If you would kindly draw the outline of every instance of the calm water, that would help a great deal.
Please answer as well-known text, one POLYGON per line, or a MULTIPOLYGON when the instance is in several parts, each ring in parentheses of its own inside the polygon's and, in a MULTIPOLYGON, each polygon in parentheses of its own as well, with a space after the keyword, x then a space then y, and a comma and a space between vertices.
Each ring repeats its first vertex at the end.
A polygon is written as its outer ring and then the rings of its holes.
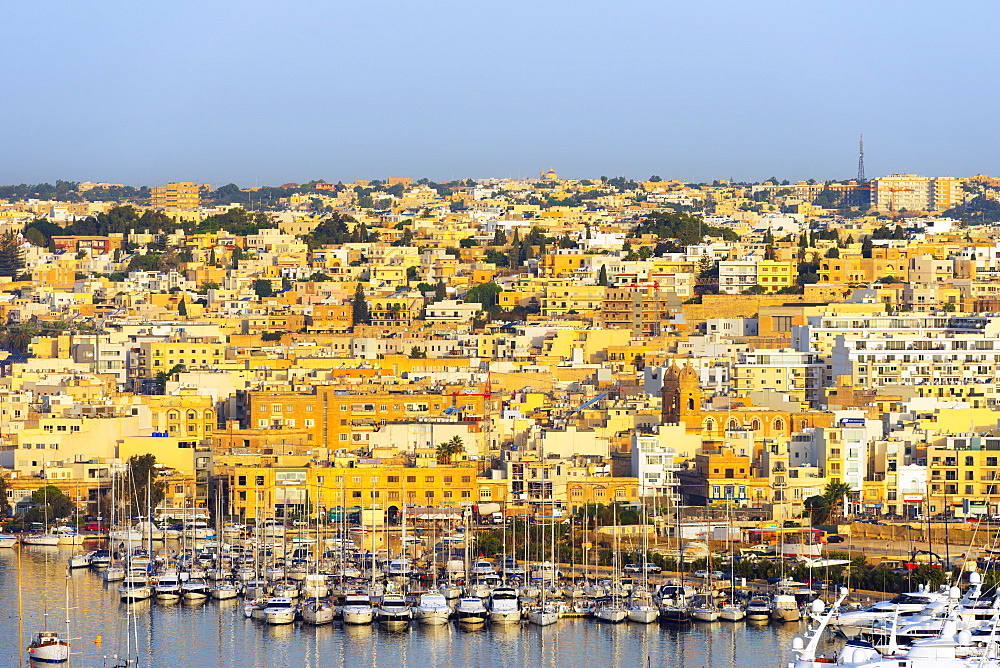
MULTIPOLYGON (((604 668, 658 666, 685 668, 773 668, 785 666, 790 659, 788 647, 799 626, 744 623, 697 624, 686 630, 628 623, 612 626, 584 619, 564 620, 553 626, 494 627, 468 633, 454 626, 426 627, 415 625, 407 632, 386 632, 374 627, 343 627, 339 622, 319 628, 298 624, 272 627, 243 617, 241 601, 210 601, 195 607, 144 602, 135 607, 140 651, 140 667, 166 668, 274 666, 320 668, 355 666, 433 668, 515 667, 604 668)), ((25 639, 17 643, 17 550, 0 550, 0 666, 17 666, 29 635, 42 628, 44 609, 49 608, 49 629, 65 632, 66 558, 74 552, 71 547, 22 546, 21 588, 25 639)), ((112 665, 111 655, 125 648, 126 607, 118 601, 117 582, 108 587, 88 568, 69 573, 69 592, 74 667, 112 665), (94 643, 99 635, 104 642, 101 648, 94 643)))

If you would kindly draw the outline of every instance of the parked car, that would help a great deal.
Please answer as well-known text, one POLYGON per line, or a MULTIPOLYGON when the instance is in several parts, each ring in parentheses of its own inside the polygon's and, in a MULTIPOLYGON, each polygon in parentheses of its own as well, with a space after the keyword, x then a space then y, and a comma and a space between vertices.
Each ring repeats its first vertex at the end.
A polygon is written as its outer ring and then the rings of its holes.
POLYGON ((623 570, 628 573, 640 573, 642 570, 639 564, 626 564, 623 570))
POLYGON ((99 524, 87 524, 84 526, 84 530, 89 531, 98 531, 102 532, 109 531, 109 528, 99 524))
POLYGON ((662 569, 658 565, 651 563, 644 563, 644 570, 648 573, 660 573, 662 569))
POLYGON ((827 543, 841 543, 845 542, 845 537, 840 535, 831 535, 826 538, 827 543))

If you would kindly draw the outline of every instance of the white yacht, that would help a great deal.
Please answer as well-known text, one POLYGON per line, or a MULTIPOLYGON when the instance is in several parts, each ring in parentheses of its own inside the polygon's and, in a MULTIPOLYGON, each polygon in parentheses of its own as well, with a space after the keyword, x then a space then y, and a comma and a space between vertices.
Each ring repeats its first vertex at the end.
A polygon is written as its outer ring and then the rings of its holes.
POLYGON ((452 612, 444 595, 436 592, 429 592, 420 595, 418 604, 413 611, 418 622, 429 625, 439 625, 446 624, 450 619, 452 612))
POLYGON ((404 596, 397 594, 384 594, 376 613, 380 624, 387 627, 396 628, 408 625, 412 619, 413 614, 404 596))
POLYGON ((183 582, 181 589, 181 593, 184 600, 189 602, 198 601, 202 601, 208 598, 211 592, 211 588, 205 580, 201 578, 191 578, 183 582))
POLYGON ((690 610, 692 618, 698 621, 711 622, 716 622, 719 618, 719 610, 715 602, 713 595, 708 593, 701 593, 692 598, 690 605, 690 610))
POLYGON ((332 622, 335 616, 335 612, 334 608, 327 600, 320 598, 313 598, 301 606, 301 615, 304 622, 313 625, 322 625, 332 622))
POLYGON ((742 605, 734 602, 730 602, 722 606, 719 610, 719 619, 734 622, 742 620, 747 616, 745 607, 742 605))
POLYGON ((213 599, 218 600, 229 600, 237 597, 239 591, 237 586, 233 581, 227 580, 216 581, 215 585, 211 590, 210 594, 213 599))
POLYGON ((372 623, 375 611, 369 596, 364 594, 348 594, 345 598, 342 610, 344 624, 364 625, 372 623))
POLYGON ((158 581, 154 589, 154 594, 157 600, 164 601, 175 601, 180 599, 182 594, 181 587, 181 582, 176 571, 168 571, 159 577, 158 581))
POLYGON ((612 596, 599 604, 594 614, 595 618, 601 621, 611 623, 619 623, 625 621, 628 615, 627 609, 619 597, 612 596))
POLYGON ((643 587, 633 591, 626 606, 627 616, 628 620, 638 623, 648 624, 657 620, 659 616, 659 611, 654 604, 652 597, 643 587))
POLYGON ((917 614, 931 603, 947 599, 950 593, 947 587, 937 591, 931 591, 926 585, 921 585, 917 591, 900 594, 889 600, 879 602, 861 610, 835 611, 829 625, 847 638, 855 637, 861 629, 869 627, 875 622, 891 620, 895 616, 902 620, 917 614))
POLYGON ((494 588, 489 599, 489 616, 491 623, 516 623, 521 621, 522 615, 517 590, 511 587, 505 585, 494 588))
POLYGON ((798 621, 801 616, 798 602, 794 595, 778 593, 773 596, 771 603, 771 618, 776 621, 789 622, 798 621))
POLYGON ((122 601, 130 601, 145 600, 151 598, 153 594, 152 586, 150 585, 147 576, 133 573, 125 576, 119 589, 119 596, 122 601))
POLYGON ((527 612, 527 618, 530 623, 541 626, 545 626, 553 624, 559 621, 560 613, 558 604, 550 602, 543 603, 530 607, 527 612))
POLYGON ((455 618, 461 624, 469 626, 475 626, 485 624, 488 618, 489 613, 484 604, 482 599, 475 597, 470 597, 466 596, 459 599, 455 609, 455 618))
POLYGON ((35 635, 27 649, 29 658, 32 662, 51 663, 68 663, 70 652, 70 643, 66 640, 61 639, 58 634, 53 632, 43 631, 35 635))
POLYGON ((77 554, 68 558, 68 567, 71 569, 82 568, 86 568, 90 566, 91 560, 90 554, 77 554))
POLYGON ((267 623, 273 625, 291 624, 295 621, 296 611, 291 599, 283 597, 273 597, 268 599, 265 605, 254 613, 255 618, 261 619, 267 623))
POLYGON ((750 598, 745 608, 745 612, 747 619, 754 620, 767 620, 770 616, 771 608, 769 599, 763 595, 755 595, 750 598))

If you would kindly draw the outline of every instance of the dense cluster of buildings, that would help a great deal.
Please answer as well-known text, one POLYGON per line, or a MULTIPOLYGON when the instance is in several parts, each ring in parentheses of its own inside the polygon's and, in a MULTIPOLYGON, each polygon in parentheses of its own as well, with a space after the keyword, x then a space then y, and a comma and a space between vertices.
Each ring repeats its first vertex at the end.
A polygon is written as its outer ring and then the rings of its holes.
MULTIPOLYGON (((8 499, 15 512, 45 483, 59 486, 88 514, 99 515, 112 478, 132 455, 154 454, 167 487, 161 514, 211 508, 237 518, 284 517, 362 507, 392 515, 405 506, 455 508, 498 502, 507 514, 565 513, 592 503, 725 506, 776 519, 803 516, 807 501, 833 482, 849 485, 847 512, 907 516, 1000 514, 1000 430, 996 388, 1000 377, 1000 241, 995 227, 944 216, 974 198, 993 200, 999 187, 992 180, 892 175, 864 184, 686 184, 673 181, 563 180, 550 170, 538 179, 463 181, 445 187, 403 179, 351 184, 315 184, 267 204, 266 223, 248 231, 196 231, 198 223, 224 214, 235 205, 217 205, 208 186, 181 182, 151 189, 148 202, 128 205, 161 212, 178 223, 175 230, 18 236, 24 267, 0 282, 6 360, 0 360, 0 456, 8 499), (331 243, 313 233, 341 220, 356 239, 331 243), (671 238, 641 224, 658 216, 687 231, 671 238)), ((122 201, 0 200, 0 229, 18 234, 40 218, 61 226, 115 211, 122 201)), ((115 184, 80 184, 81 191, 115 184)))

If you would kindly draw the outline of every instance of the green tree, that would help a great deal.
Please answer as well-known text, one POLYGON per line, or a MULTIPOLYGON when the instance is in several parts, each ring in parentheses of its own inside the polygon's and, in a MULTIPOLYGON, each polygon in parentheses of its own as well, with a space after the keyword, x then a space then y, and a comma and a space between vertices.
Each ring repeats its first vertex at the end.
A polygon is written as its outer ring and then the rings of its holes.
POLYGON ((37 228, 33 227, 28 227, 25 232, 24 235, 27 241, 38 247, 46 247, 48 244, 48 240, 42 232, 37 228))
POLYGON ((150 508, 154 509, 164 500, 167 482, 159 479, 159 468, 157 464, 155 455, 147 453, 143 455, 133 455, 127 461, 127 475, 121 479, 123 496, 118 497, 124 500, 133 516, 148 516, 146 495, 148 486, 150 499, 150 508))
POLYGON ((606 265, 602 264, 600 268, 597 280, 597 284, 600 286, 608 286, 608 278, 606 265))
POLYGON ((175 374, 184 371, 184 365, 180 364, 176 364, 169 370, 157 372, 154 377, 154 381, 158 389, 158 394, 163 395, 165 392, 165 386, 167 381, 175 374))
POLYGON ((266 298, 274 296, 272 285, 270 280, 264 279, 255 279, 252 286, 254 292, 258 298, 266 298))
POLYGON ((872 258, 873 252, 873 243, 871 237, 867 237, 863 240, 861 249, 863 258, 872 258))
POLYGON ((26 514, 26 519, 31 522, 41 522, 47 520, 53 520, 72 516, 75 509, 75 505, 72 500, 57 487, 50 484, 34 491, 31 497, 32 506, 26 514))
POLYGON ((507 242, 506 236, 501 227, 497 227, 495 231, 494 237, 491 245, 496 246, 505 246, 507 242))
POLYGON ((183 317, 187 317, 188 313, 185 298, 182 296, 178 305, 178 314, 183 317))
POLYGON ((5 472, 0 473, 0 518, 5 518, 9 516, 11 511, 11 507, 8 496, 8 493, 12 486, 9 474, 5 472))
POLYGON ((352 304, 352 319, 353 325, 366 324, 370 324, 370 312, 362 283, 358 282, 352 304))
POLYGON ((460 436, 456 435, 449 440, 438 445, 436 451, 438 463, 445 464, 451 464, 453 457, 458 454, 464 451, 464 443, 460 436))
POLYGON ((439 279, 435 287, 434 301, 437 302, 446 299, 447 295, 447 291, 445 283, 439 279))
POLYGON ((846 496, 852 492, 851 486, 843 482, 831 481, 826 484, 823 496, 828 504, 830 515, 830 520, 836 522, 842 518, 844 500, 846 496))
POLYGON ((9 231, 0 236, 0 276, 15 278, 21 273, 25 266, 22 252, 20 246, 18 235, 12 231, 9 231))
POLYGON ((482 305, 485 312, 492 314, 500 310, 498 298, 503 289, 493 281, 481 283, 481 284, 472 288, 466 292, 464 301, 467 303, 478 303, 482 305))
POLYGON ((839 249, 835 247, 830 247, 827 251, 825 255, 826 258, 830 258, 835 259, 840 257, 839 253, 839 249))

